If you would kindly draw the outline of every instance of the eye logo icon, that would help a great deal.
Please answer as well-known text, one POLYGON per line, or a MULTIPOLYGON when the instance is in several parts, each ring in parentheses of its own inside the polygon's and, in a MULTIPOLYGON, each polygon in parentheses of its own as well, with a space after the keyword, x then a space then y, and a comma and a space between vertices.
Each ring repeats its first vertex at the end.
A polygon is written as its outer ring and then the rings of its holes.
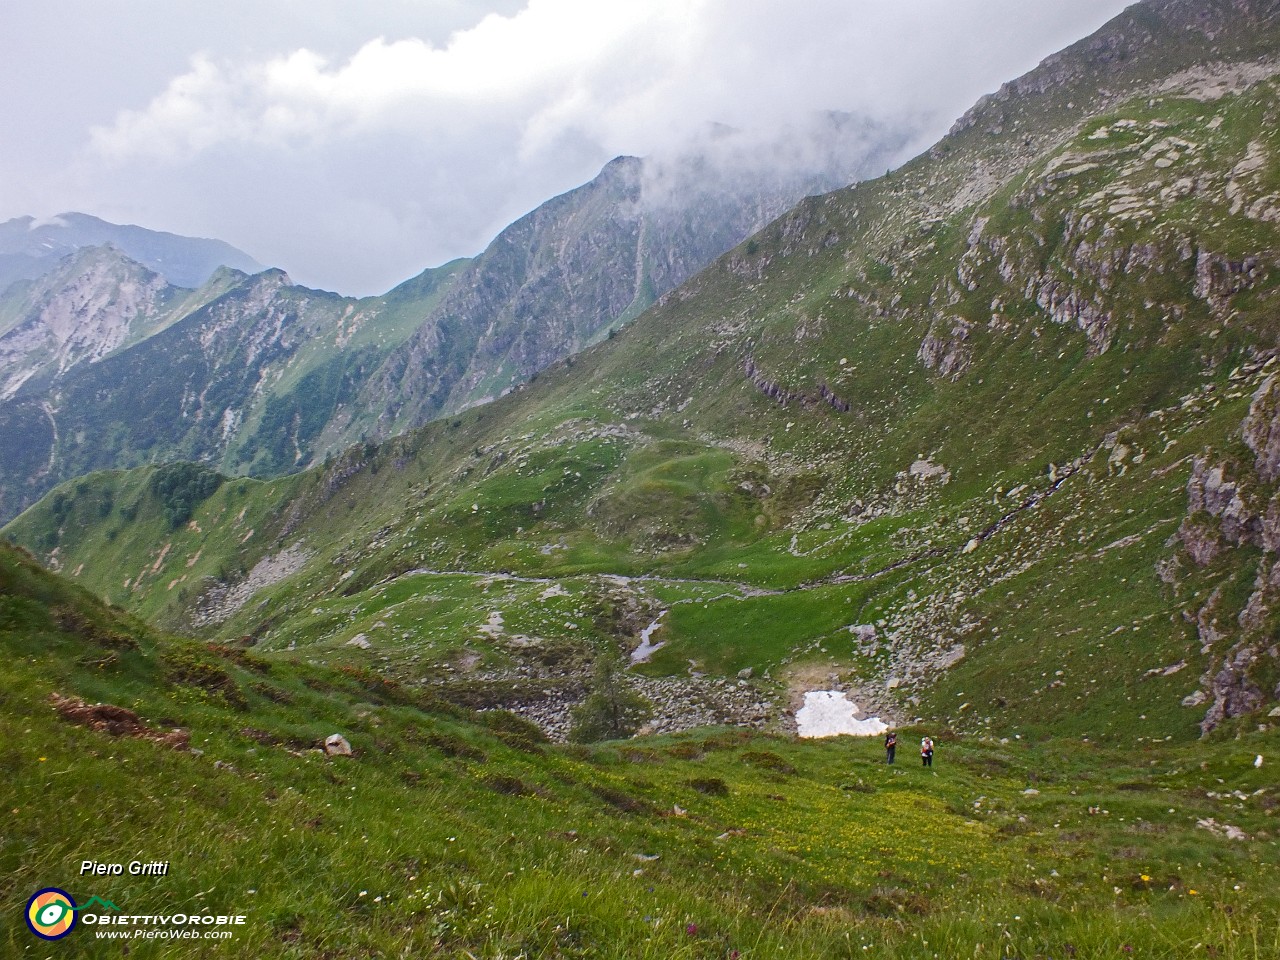
POLYGON ((28 902, 26 913, 26 920, 29 927, 36 936, 46 940, 58 940, 68 935, 76 925, 76 904, 69 894, 59 888, 45 888, 34 894, 28 902))

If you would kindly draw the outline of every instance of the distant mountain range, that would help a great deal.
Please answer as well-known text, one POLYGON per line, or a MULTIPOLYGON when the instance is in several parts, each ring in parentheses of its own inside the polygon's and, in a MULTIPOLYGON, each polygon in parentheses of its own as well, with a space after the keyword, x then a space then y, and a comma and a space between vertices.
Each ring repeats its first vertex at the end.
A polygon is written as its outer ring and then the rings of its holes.
POLYGON ((170 284, 181 287, 197 287, 203 285, 221 265, 249 273, 260 272, 264 267, 246 253, 220 240, 191 238, 129 225, 117 225, 82 213, 67 213, 41 221, 27 215, 0 223, 0 292, 16 281, 35 279, 55 269, 63 257, 82 248, 112 244, 130 258, 162 276, 170 284))

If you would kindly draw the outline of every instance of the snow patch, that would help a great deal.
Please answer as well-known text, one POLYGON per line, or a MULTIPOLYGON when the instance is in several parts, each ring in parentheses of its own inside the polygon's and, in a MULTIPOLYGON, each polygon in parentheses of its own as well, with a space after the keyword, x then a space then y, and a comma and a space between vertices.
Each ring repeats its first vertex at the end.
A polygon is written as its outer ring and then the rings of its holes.
POLYGON ((798 735, 802 738, 816 738, 842 735, 863 736, 876 736, 888 729, 888 725, 876 717, 858 719, 858 706, 848 699, 845 693, 837 691, 810 691, 805 693, 805 703, 796 714, 798 735))

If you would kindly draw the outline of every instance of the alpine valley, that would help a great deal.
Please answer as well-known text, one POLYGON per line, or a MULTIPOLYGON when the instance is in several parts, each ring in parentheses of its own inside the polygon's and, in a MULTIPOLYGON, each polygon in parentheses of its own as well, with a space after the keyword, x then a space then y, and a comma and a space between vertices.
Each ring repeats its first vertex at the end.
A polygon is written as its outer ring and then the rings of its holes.
MULTIPOLYGON (((282 272, 221 269, 193 288, 173 284, 117 247, 84 246, 0 300, 0 438, 8 542, 0 551, 1 763, 12 784, 0 872, 18 892, 55 884, 148 913, 168 908, 249 915, 231 943, 131 944, 133 955, 544 957, 1272 958, 1280 955, 1277 837, 1280 652, 1280 1, 1146 0, 975 105, 936 146, 888 174, 784 207, 781 192, 704 192, 672 209, 644 204, 645 163, 627 158, 510 227, 480 257, 435 268, 382 296, 359 301, 292 286, 282 272), (795 712, 817 691, 838 691, 897 728, 905 762, 887 765, 878 740, 797 738, 795 712), (79 883, 76 864, 167 859, 166 881, 124 876, 79 883), (916 766, 907 743, 928 734, 938 744, 934 767, 916 766)), ((17 957, 34 942, 11 923, 0 940, 17 957)), ((76 932, 87 956, 120 950, 76 932)))

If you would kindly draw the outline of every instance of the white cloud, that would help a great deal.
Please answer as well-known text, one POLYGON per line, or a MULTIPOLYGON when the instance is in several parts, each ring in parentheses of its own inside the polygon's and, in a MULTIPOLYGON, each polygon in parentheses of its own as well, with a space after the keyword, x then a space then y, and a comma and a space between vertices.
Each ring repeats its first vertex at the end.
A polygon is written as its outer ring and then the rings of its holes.
POLYGON ((302 146, 384 131, 420 129, 424 119, 452 125, 469 114, 510 115, 530 131, 529 144, 544 143, 602 109, 626 105, 627 99, 666 81, 678 65, 672 38, 686 28, 696 10, 687 0, 652 0, 647 4, 603 4, 595 0, 532 0, 522 12, 510 17, 491 15, 472 28, 454 34, 442 49, 420 39, 367 41, 346 63, 335 64, 306 49, 259 63, 215 63, 203 54, 194 58, 189 71, 175 78, 145 109, 121 112, 113 124, 93 129, 93 148, 102 156, 119 162, 134 157, 186 158, 222 143, 302 146))

